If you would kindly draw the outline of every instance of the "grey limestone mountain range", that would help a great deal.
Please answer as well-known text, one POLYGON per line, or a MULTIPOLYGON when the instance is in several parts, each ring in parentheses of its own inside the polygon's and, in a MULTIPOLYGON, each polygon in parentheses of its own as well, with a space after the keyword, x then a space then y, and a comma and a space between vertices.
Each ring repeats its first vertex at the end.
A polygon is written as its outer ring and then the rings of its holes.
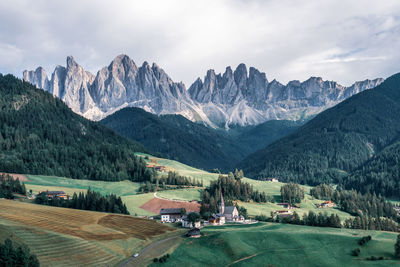
POLYGON ((187 90, 184 84, 175 82, 158 66, 154 63, 150 66, 146 61, 139 67, 127 55, 119 55, 108 66, 101 69, 94 75, 75 62, 72 56, 67 57, 66 67, 57 66, 49 79, 43 67, 38 67, 35 71, 23 71, 23 79, 45 90, 64 101, 73 111, 91 120, 99 120, 122 108, 130 106, 142 108, 147 111, 156 114, 180 114, 193 121, 202 122, 209 126, 226 128, 232 125, 255 125, 270 120, 299 120, 318 113, 340 102, 353 95, 376 86, 383 82, 381 78, 356 82, 349 87, 345 87, 333 81, 324 81, 318 77, 312 77, 303 82, 290 81, 286 86, 275 80, 269 81, 265 74, 252 67, 248 69, 244 64, 240 64, 234 71, 228 66, 223 74, 216 74, 214 70, 208 70, 204 80, 198 78, 187 90))

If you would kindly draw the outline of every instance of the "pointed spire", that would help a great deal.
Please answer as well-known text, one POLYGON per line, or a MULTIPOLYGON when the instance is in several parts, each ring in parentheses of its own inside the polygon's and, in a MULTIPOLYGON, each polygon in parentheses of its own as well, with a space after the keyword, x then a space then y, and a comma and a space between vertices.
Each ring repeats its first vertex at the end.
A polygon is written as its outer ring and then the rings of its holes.
POLYGON ((224 200, 223 198, 222 189, 220 195, 219 207, 218 205, 219 211, 220 214, 224 214, 225 208, 224 200))

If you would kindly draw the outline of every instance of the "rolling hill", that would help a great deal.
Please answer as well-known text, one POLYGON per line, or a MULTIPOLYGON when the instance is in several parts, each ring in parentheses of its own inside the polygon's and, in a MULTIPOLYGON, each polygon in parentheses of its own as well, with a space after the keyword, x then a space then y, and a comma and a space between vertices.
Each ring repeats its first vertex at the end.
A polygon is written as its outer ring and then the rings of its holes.
POLYGON ((290 133, 299 127, 303 122, 281 121, 271 121, 255 126, 241 127, 237 127, 228 131, 210 128, 198 123, 194 123, 180 115, 155 115, 138 108, 124 108, 102 120, 100 123, 112 129, 122 136, 141 143, 153 153, 197 167, 210 170, 214 168, 218 168, 222 170, 231 170, 235 164, 253 152, 266 146, 272 142, 290 133))
POLYGON ((177 230, 168 226, 149 220, 122 215, 45 206, 1 199, 0 204, 0 241, 10 237, 15 243, 28 245, 32 252, 36 254, 42 266, 113 266, 120 262, 134 253, 138 252, 144 247, 156 240, 176 234, 177 230))
MULTIPOLYGON (((180 245, 171 255, 165 266, 333 266, 385 266, 394 265, 398 263, 393 254, 393 248, 397 234, 387 232, 313 227, 284 224, 271 224, 260 223, 253 225, 229 225, 218 227, 206 227, 201 230, 202 238, 193 238, 184 240, 180 245), (372 235, 372 240, 361 248, 361 254, 357 257, 351 256, 351 251, 359 246, 358 242, 364 235, 372 235), (381 261, 370 261, 366 259, 372 256, 385 258, 381 261)), ((155 262, 152 266, 159 266, 155 262)))
POLYGON ((0 75, 0 171, 8 172, 64 176, 78 179, 113 180, 133 179, 147 175, 145 163, 134 156, 134 151, 144 151, 143 145, 130 141, 116 134, 111 130, 99 124, 88 120, 72 112, 62 101, 48 93, 18 79, 11 75, 0 75))
MULTIPOLYGON (((398 160, 395 147, 400 140, 400 73, 389 78, 379 86, 371 90, 365 91, 350 98, 334 107, 323 112, 293 133, 273 143, 267 147, 254 153, 241 162, 238 167, 243 169, 246 175, 255 178, 261 178, 276 176, 285 181, 292 181, 314 185, 320 183, 341 182, 348 188, 355 188, 364 191, 379 192, 378 186, 389 187, 398 186, 399 178, 395 175, 399 168, 392 161, 398 160), (366 174, 368 169, 380 170, 380 175, 371 175, 363 180, 362 184, 356 185, 361 173, 366 174), (347 183, 348 175, 352 178, 347 183), (393 168, 386 166, 393 164, 393 168), (373 181, 379 178, 379 182, 373 181)), ((398 192, 384 190, 380 192, 388 196, 400 196, 398 192)))

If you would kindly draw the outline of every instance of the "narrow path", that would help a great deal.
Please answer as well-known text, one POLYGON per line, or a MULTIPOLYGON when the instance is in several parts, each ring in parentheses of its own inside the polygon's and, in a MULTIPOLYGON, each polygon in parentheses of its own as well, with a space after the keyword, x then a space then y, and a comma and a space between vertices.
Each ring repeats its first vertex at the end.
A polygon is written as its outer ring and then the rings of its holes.
POLYGON ((120 267, 124 267, 128 265, 128 264, 134 266, 135 262, 147 252, 154 247, 160 244, 173 239, 178 238, 181 236, 179 235, 177 236, 175 236, 164 239, 153 243, 146 247, 138 253, 139 255, 139 256, 135 258, 133 255, 118 266, 120 267))
POLYGON ((231 263, 226 266, 229 266, 235 264, 241 261, 246 260, 253 257, 257 256, 259 253, 255 253, 257 254, 254 254, 250 256, 242 258, 231 263))

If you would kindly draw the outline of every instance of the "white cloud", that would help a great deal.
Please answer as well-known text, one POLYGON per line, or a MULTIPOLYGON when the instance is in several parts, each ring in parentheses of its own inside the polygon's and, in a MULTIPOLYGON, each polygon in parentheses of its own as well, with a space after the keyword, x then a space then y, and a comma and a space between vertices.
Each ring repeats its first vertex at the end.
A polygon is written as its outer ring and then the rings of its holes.
POLYGON ((396 0, 375 1, 367 0, 338 1, 334 0, 271 0, 267 1, 257 0, 201 0, 151 0, 147 1, 129 0, 102 1, 96 0, 83 1, 3 0, 0 4, 0 71, 13 73, 20 76, 24 69, 32 69, 41 64, 50 73, 57 64, 65 64, 65 57, 72 54, 81 65, 93 72, 106 65, 119 53, 127 53, 139 66, 143 61, 156 62, 176 81, 183 80, 188 87, 198 76, 203 77, 208 68, 223 72, 228 65, 235 67, 241 62, 265 72, 270 80, 274 78, 284 82, 294 79, 304 80, 311 76, 319 76, 346 84, 366 78, 384 77, 399 71, 398 63, 400 59, 400 2, 396 0))

